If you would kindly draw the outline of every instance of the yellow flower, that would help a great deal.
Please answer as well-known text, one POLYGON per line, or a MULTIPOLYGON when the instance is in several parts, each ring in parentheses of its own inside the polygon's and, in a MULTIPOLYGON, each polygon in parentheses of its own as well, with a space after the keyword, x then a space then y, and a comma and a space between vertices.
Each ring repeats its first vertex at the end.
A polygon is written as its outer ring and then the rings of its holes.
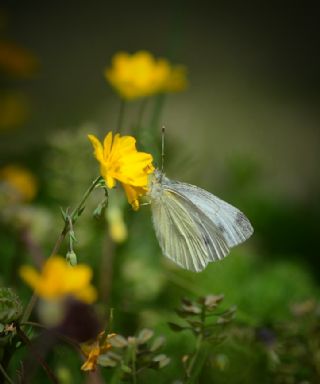
POLYGON ((91 371, 95 370, 97 365, 97 361, 100 355, 105 353, 112 347, 109 340, 117 334, 112 333, 105 336, 105 332, 101 332, 93 343, 86 343, 81 345, 81 349, 84 354, 87 358, 87 359, 82 366, 80 370, 87 371, 91 371))
POLYGON ((28 77, 34 74, 39 67, 39 63, 37 59, 31 52, 15 43, 7 41, 0 40, 0 69, 3 70, 10 75, 20 77, 28 77))
POLYGON ((37 192, 38 188, 38 184, 34 175, 28 170, 20 166, 14 165, 8 165, 0 169, 0 183, 2 183, 9 187, 14 193, 17 200, 22 201, 31 201, 35 196, 37 192))
POLYGON ((128 233, 126 225, 124 220, 122 207, 119 204, 109 203, 108 208, 106 213, 108 224, 110 236, 113 241, 117 243, 121 243, 125 241, 128 237, 128 233))
POLYGON ((15 128, 24 123, 28 119, 29 115, 29 111, 27 98, 21 93, 16 91, 11 91, 0 95, 0 132, 6 130, 15 128))
POLYGON ((149 96, 156 93, 163 92, 171 92, 183 90, 186 84, 185 73, 180 67, 172 67, 168 61, 164 59, 155 59, 148 51, 139 51, 131 55, 124 52, 120 52, 114 55, 111 68, 105 69, 105 76, 108 81, 124 99, 131 100, 136 98, 149 96))
POLYGON ((117 180, 121 182, 126 193, 128 201, 136 211, 139 207, 139 198, 147 193, 148 175, 154 171, 152 163, 152 156, 147 153, 137 151, 135 138, 131 136, 124 136, 120 137, 120 134, 115 134, 114 139, 110 131, 105 138, 103 144, 93 135, 87 135, 92 144, 94 149, 94 154, 100 165, 100 171, 102 176, 105 180, 108 188, 113 188, 117 180))
POLYGON ((30 266, 22 266, 20 269, 20 275, 25 282, 34 289, 36 294, 43 299, 51 300, 60 299, 66 296, 71 295, 77 299, 87 303, 95 302, 97 295, 95 288, 90 283, 92 276, 92 271, 89 266, 80 264, 72 267, 68 264, 64 258, 57 256, 53 256, 46 261, 40 273, 30 266))

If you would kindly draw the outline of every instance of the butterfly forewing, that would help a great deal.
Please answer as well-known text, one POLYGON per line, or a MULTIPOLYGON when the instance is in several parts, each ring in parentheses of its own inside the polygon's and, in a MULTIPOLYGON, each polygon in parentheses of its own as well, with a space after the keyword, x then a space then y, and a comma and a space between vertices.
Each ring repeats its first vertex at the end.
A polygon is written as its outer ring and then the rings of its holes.
POLYGON ((220 233, 224 238, 229 247, 233 247, 243 242, 251 236, 253 232, 253 229, 249 221, 241 211, 210 193, 196 186, 185 183, 170 180, 166 178, 166 183, 163 187, 174 191, 190 201, 210 220, 212 224, 220 233))

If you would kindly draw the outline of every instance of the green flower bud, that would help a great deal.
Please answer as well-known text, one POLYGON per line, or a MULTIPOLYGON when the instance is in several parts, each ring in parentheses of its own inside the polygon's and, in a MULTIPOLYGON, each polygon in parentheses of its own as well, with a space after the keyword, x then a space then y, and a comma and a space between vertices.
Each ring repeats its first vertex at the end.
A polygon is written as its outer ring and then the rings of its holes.
POLYGON ((4 324, 8 324, 19 319, 22 315, 23 309, 21 302, 18 296, 14 292, 11 288, 0 288, 0 323, 4 324))
POLYGON ((77 265, 77 257, 74 251, 71 251, 67 252, 66 256, 66 260, 68 261, 71 266, 73 266, 77 265))

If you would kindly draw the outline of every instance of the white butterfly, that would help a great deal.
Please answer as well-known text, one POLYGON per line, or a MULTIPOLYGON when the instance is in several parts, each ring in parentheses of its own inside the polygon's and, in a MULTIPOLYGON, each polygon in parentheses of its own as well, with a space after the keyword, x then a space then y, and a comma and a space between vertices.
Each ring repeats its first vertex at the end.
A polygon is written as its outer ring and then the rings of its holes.
POLYGON ((249 221, 244 214, 234 207, 201 188, 188 184, 168 179, 160 170, 156 170, 151 180, 148 193, 150 201, 155 232, 164 255, 183 268, 197 272, 201 271, 211 262, 224 258, 229 252, 231 248, 243 242, 252 235, 253 229, 249 221))

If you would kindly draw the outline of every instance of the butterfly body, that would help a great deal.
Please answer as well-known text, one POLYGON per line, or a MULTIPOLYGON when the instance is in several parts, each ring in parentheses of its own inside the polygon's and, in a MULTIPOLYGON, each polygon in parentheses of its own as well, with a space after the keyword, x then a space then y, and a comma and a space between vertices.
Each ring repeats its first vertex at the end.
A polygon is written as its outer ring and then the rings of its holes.
POLYGON ((251 236, 253 229, 249 221, 244 214, 234 207, 201 188, 188 184, 168 179, 161 171, 156 170, 150 181, 148 194, 151 204, 153 222, 157 238, 164 255, 183 268, 197 272, 203 270, 209 263, 223 258, 228 254, 231 247, 241 243, 251 236))

